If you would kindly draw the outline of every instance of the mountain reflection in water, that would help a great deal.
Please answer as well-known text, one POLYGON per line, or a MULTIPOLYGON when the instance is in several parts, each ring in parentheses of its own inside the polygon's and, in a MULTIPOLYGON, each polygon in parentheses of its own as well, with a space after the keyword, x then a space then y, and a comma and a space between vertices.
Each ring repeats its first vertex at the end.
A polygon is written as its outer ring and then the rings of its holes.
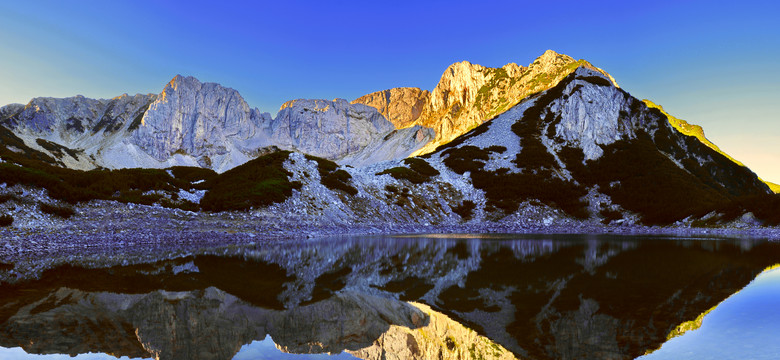
POLYGON ((639 359, 644 360, 660 360, 685 358, 694 359, 730 359, 775 360, 780 358, 780 269, 774 269, 761 274, 749 285, 726 300, 703 318, 700 328, 668 341, 659 350, 639 359))
POLYGON ((26 352, 40 354, 79 354, 93 352, 140 358, 177 359, 232 359, 246 345, 271 337, 282 352, 299 354, 348 353, 360 358, 439 359, 473 358, 594 359, 631 359, 659 346, 679 323, 691 320, 748 284, 764 268, 780 261, 780 244, 757 240, 697 239, 619 236, 567 235, 459 236, 440 235, 408 237, 354 237, 227 249, 144 264, 90 269, 72 263, 45 271, 39 279, 0 286, 0 347, 22 347, 26 352))

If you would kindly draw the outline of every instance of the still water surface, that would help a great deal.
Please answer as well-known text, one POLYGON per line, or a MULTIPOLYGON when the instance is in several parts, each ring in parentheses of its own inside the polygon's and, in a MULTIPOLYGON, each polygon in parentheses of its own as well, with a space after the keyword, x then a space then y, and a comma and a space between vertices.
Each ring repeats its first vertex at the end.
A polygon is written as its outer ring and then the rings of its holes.
POLYGON ((431 235, 408 237, 353 237, 246 247, 231 247, 142 264, 93 268, 70 263, 47 270, 36 280, 0 285, 0 359, 109 358, 209 359, 378 358, 392 354, 402 358, 439 358, 632 359, 662 345, 671 329, 729 298, 704 318, 702 328, 670 341, 646 359, 689 358, 777 358, 780 329, 780 284, 776 270, 765 273, 744 289, 764 268, 780 262, 780 244, 759 240, 577 235, 431 235))

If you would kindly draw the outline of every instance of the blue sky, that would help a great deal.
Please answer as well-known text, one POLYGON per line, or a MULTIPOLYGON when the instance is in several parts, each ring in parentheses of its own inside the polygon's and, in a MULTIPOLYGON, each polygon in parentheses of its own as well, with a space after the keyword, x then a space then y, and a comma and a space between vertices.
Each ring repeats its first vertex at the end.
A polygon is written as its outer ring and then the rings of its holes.
POLYGON ((710 139, 769 181, 780 181, 780 7, 776 2, 661 1, 643 2, 619 1, 590 2, 572 1, 394 1, 390 2, 336 1, 221 2, 211 1, 42 1, 0 2, 0 104, 28 102, 32 97, 81 95, 108 98, 125 93, 158 93, 175 74, 191 75, 237 89, 252 106, 275 114, 282 102, 297 98, 355 98, 369 92, 405 85, 432 90, 447 65, 461 60, 496 67, 512 61, 525 66, 548 48, 589 61, 611 73, 624 88, 638 98, 650 98, 676 116, 703 126, 710 139))

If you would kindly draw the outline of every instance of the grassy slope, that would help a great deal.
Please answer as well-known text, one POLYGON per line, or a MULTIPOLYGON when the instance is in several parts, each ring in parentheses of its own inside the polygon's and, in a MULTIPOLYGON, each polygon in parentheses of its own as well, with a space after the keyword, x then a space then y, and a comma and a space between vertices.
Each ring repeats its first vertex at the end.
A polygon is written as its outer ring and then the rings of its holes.
MULTIPOLYGON (((744 164, 724 152, 716 145, 706 138, 703 128, 699 125, 691 124, 684 120, 675 117, 666 112, 663 107, 645 98, 643 102, 649 107, 657 109, 667 116, 671 125, 680 132, 686 135, 695 137, 704 144, 740 166, 745 166, 744 164)), ((780 185, 762 180, 766 184, 767 184, 774 193, 780 193, 780 185)))

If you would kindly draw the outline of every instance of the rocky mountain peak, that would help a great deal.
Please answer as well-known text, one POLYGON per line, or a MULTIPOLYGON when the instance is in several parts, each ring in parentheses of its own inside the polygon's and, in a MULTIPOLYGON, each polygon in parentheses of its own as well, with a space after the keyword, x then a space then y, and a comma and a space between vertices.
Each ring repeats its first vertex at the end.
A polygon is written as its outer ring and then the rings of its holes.
POLYGON ((546 50, 543 54, 536 59, 530 66, 541 66, 543 71, 550 71, 562 66, 564 66, 570 63, 576 62, 575 59, 567 55, 558 53, 553 50, 546 50))
POLYGON ((214 161, 224 161, 231 164, 242 159, 232 159, 233 148, 240 147, 238 143, 247 141, 258 133, 265 117, 256 110, 251 109, 246 102, 236 90, 213 83, 203 83, 194 77, 177 75, 164 87, 160 96, 150 104, 142 119, 140 126, 132 133, 130 142, 158 161, 165 161, 175 154, 189 155, 196 159, 200 165, 220 169, 214 161))
POLYGON ((353 101, 371 106, 387 117, 397 128, 405 128, 418 125, 434 129, 435 139, 419 150, 416 155, 427 153, 514 106, 527 96, 551 88, 579 66, 589 66, 607 76, 614 83, 613 79, 604 72, 582 60, 576 61, 571 57, 549 50, 526 67, 511 62, 499 68, 491 68, 465 61, 452 64, 444 71, 438 84, 430 93, 416 88, 399 88, 368 94, 353 101))
POLYGON ((465 61, 462 61, 451 65, 445 70, 439 82, 432 92, 431 97, 431 105, 433 110, 436 111, 447 109, 457 104, 465 104, 471 102, 475 99, 478 90, 486 81, 485 67, 465 61))
POLYGON ((512 78, 520 76, 527 68, 519 65, 515 63, 508 63, 501 68, 506 72, 508 76, 512 78))

